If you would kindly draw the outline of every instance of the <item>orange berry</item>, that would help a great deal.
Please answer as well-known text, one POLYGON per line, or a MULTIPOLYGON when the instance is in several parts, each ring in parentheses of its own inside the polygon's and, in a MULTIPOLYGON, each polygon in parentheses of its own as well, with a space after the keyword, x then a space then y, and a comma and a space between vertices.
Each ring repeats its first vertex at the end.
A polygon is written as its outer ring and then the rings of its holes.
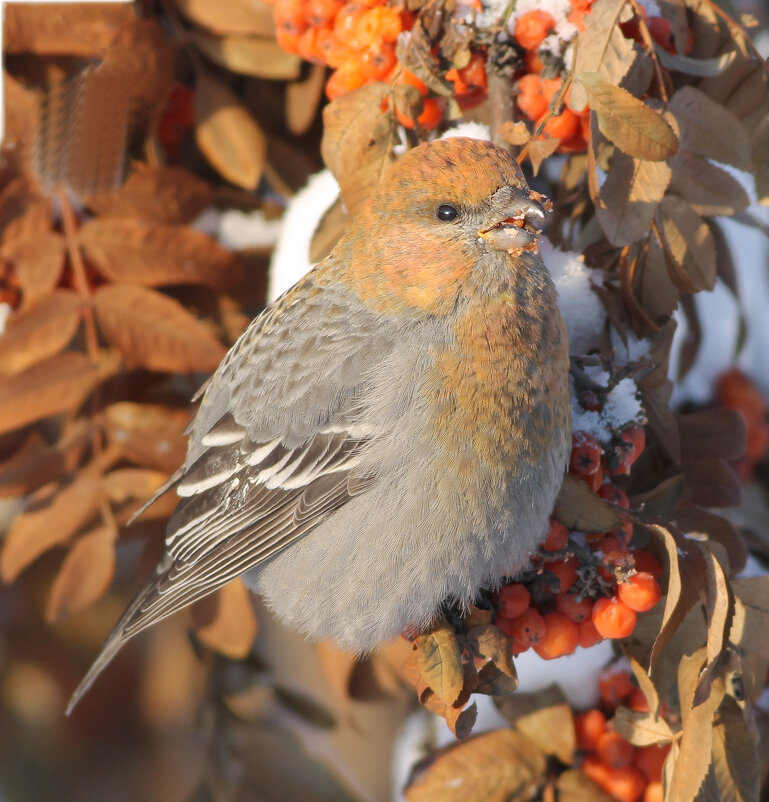
POLYGON ((646 784, 643 776, 639 770, 632 766, 618 768, 609 768, 608 779, 602 787, 620 802, 636 802, 641 798, 646 784))
POLYGON ((737 369, 732 369, 721 376, 717 383, 716 390, 717 398, 722 405, 728 408, 751 413, 754 417, 763 418, 767 413, 767 402, 751 380, 747 376, 737 369))
POLYGON ((275 22, 277 31, 282 31, 286 34, 293 34, 300 35, 307 29, 308 25, 306 17, 307 6, 305 0, 280 0, 275 7, 275 22))
POLYGON ((551 612, 544 615, 543 619, 546 625, 546 635, 533 647, 538 655, 544 659, 548 660, 574 653, 578 643, 578 631, 575 623, 559 612, 551 612))
POLYGON ((574 717, 574 721, 576 737, 577 748, 584 751, 595 751, 601 737, 606 731, 606 717, 599 709, 591 709, 574 717))
POLYGON ((627 706, 632 710, 638 712, 649 712, 650 709, 648 701, 643 691, 639 688, 634 688, 627 700, 627 706))
POLYGON ((521 15, 516 21, 513 34, 517 42, 526 50, 535 50, 555 26, 555 20, 549 13, 539 10, 531 10, 521 15))
POLYGON ((560 77, 549 79, 541 79, 542 93, 546 100, 550 103, 561 88, 563 81, 560 77))
POLYGON ((542 95, 522 94, 517 96, 517 104, 522 114, 529 120, 535 120, 540 118, 547 112, 547 102, 542 95))
MULTIPOLYGON (((425 98, 424 103, 423 110, 418 117, 416 122, 421 128, 429 130, 436 127, 442 120, 445 106, 443 99, 429 98, 425 98)), ((396 116, 398 120, 405 128, 410 129, 414 128, 415 124, 414 120, 410 118, 400 111, 396 109, 396 116)))
POLYGON ((577 578, 577 570, 579 563, 575 557, 571 557, 565 560, 554 560, 546 561, 543 565, 544 569, 556 575, 560 581, 558 593, 563 594, 573 586, 577 578))
POLYGON ((654 577, 658 579, 662 576, 663 570, 662 566, 654 555, 644 550, 635 550, 631 552, 636 570, 639 571, 649 573, 654 577))
POLYGON ((538 75, 530 74, 524 74, 517 82, 517 86, 521 94, 526 95, 542 95, 542 83, 540 78, 538 75))
POLYGON ((581 478, 583 478, 597 474, 601 469, 601 458, 604 452, 603 447, 593 435, 584 431, 575 431, 572 438, 572 447, 569 466, 570 472, 581 478))
POLYGON ((397 63, 395 52, 395 48, 390 42, 382 42, 377 45, 373 46, 359 54, 358 62, 362 73, 368 80, 381 80, 390 72, 397 63))
POLYGON ((551 520, 549 526, 548 535, 546 541, 542 544, 542 548, 548 551, 558 551, 564 549, 568 545, 569 531, 563 524, 555 520, 551 520))
POLYGON ((542 72, 543 64, 536 51, 527 51, 524 57, 524 61, 527 73, 530 73, 538 75, 542 72))
POLYGON ((317 52, 324 62, 329 66, 333 68, 337 68, 342 66, 348 55, 347 49, 341 45, 333 31, 327 28, 321 28, 317 30, 316 43, 317 52))
POLYGON ((643 802, 664 802, 664 796, 662 783, 658 780, 647 785, 644 791, 643 802))
POLYGON ((643 452, 645 445, 645 432, 642 426, 634 425, 623 430, 620 435, 623 445, 619 461, 618 466, 611 471, 615 474, 629 474, 631 466, 643 452))
POLYGON ((346 64, 332 72, 332 73, 326 84, 326 94, 330 101, 358 88, 366 83, 366 78, 354 64, 346 64))
POLYGON ((573 136, 578 132, 579 122, 577 115, 566 107, 560 114, 550 118, 545 125, 543 131, 547 135, 559 139, 566 140, 573 136))
POLYGON ((650 783, 661 781, 664 764, 670 749, 670 744, 658 745, 655 744, 643 747, 639 747, 636 751, 634 762, 635 766, 640 769, 650 783))
POLYGON ((497 593, 498 603, 499 615, 508 619, 514 619, 523 614, 528 608, 530 604, 530 594, 527 588, 523 585, 519 583, 505 584, 497 593))
POLYGON ((377 6, 364 12, 358 21, 355 36, 359 47, 368 47, 383 42, 395 42, 402 29, 402 22, 398 11, 394 8, 387 6, 377 6))
POLYGON ((287 52, 298 55, 299 53, 299 39, 300 35, 298 33, 294 33, 279 26, 276 26, 276 40, 280 47, 287 52))
POLYGON ((603 639, 590 618, 578 624, 579 646, 583 648, 589 648, 603 640, 603 639))
POLYGON ((298 53, 304 60, 315 63, 325 63, 325 57, 318 45, 318 36, 319 32, 317 28, 309 27, 299 36, 297 45, 298 49, 298 53))
MULTIPOLYGON (((397 77, 396 84, 408 84, 415 87, 424 97, 427 94, 428 88, 425 83, 408 69, 402 68, 397 77)), ((398 71, 399 67, 397 65, 394 72, 398 71)))
POLYGON ((601 598, 596 601, 592 613, 592 620, 598 632, 605 638, 615 639, 627 637, 631 634, 635 627, 637 616, 636 612, 619 599, 615 598, 601 598))
POLYGON ((664 49, 671 53, 675 53, 675 48, 673 43, 672 28, 672 23, 664 17, 656 16, 650 16, 647 22, 649 33, 654 40, 664 49))
POLYGON ((308 23, 312 26, 318 28, 332 24, 338 12, 343 6, 342 0, 308 0, 306 10, 306 18, 308 23))
POLYGON ((514 654, 519 653, 540 642, 546 635, 547 627, 543 618, 537 611, 529 607, 523 614, 510 621, 507 629, 501 628, 514 639, 514 654))
POLYGON ((638 572, 619 584, 618 589, 619 598, 630 608, 637 612, 644 612, 653 608, 661 597, 662 593, 659 585, 656 580, 650 573, 638 572))
POLYGON ((598 755, 604 763, 613 768, 621 768, 630 765, 633 760, 634 754, 634 750, 633 746, 614 730, 607 730, 599 739, 596 750, 598 755))
POLYGON ((598 683, 599 693, 603 704, 608 708, 612 709, 624 703, 636 686, 634 686, 628 672, 612 669, 607 669, 600 674, 598 683))
POLYGON ((365 12, 364 8, 357 2, 352 2, 346 4, 338 11, 334 21, 334 32, 339 42, 345 46, 357 48, 357 28, 360 20, 365 12))
POLYGON ((484 53, 477 51, 472 54, 469 62, 466 67, 458 71, 459 79, 469 88, 481 89, 485 90, 487 86, 486 57, 484 53))
POLYGON ((556 599, 556 609, 576 624, 591 620, 592 609, 594 605, 594 601, 589 598, 584 598, 578 599, 578 595, 571 593, 559 594, 556 599))
POLYGON ((609 777, 611 769, 603 763, 597 755, 593 754, 589 754, 584 757, 582 764, 582 771, 599 786, 604 788, 609 777))

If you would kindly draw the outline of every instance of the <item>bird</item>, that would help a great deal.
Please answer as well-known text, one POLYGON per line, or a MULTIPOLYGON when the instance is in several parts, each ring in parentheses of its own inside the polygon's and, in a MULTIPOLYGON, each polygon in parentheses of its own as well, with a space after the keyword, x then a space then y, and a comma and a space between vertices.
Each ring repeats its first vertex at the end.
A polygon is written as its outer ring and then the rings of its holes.
POLYGON ((186 461, 159 492, 175 487, 180 500, 168 523, 164 554, 153 576, 126 609, 68 705, 70 711, 127 640, 239 576, 285 624, 315 640, 330 639, 342 648, 364 655, 405 630, 423 631, 436 621, 447 601, 466 609, 482 590, 523 569, 542 540, 565 472, 571 441, 568 338, 552 279, 536 248, 550 202, 529 188, 514 157, 489 142, 461 137, 418 144, 390 165, 331 253, 251 322, 209 380, 190 428, 186 461))

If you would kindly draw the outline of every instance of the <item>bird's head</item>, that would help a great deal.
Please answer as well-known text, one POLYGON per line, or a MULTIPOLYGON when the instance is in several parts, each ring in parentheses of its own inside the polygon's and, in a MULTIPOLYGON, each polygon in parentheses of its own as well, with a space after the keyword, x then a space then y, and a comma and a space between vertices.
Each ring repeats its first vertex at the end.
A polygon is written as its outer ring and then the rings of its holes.
POLYGON ((394 301, 435 313, 452 304, 458 288, 478 266, 488 262, 488 257, 504 252, 519 253, 533 247, 545 221, 548 201, 529 190, 518 164, 510 154, 488 142, 467 138, 452 138, 424 144, 409 151, 390 167, 351 229, 353 244, 351 259, 354 276, 364 282, 363 294, 385 305, 394 301))

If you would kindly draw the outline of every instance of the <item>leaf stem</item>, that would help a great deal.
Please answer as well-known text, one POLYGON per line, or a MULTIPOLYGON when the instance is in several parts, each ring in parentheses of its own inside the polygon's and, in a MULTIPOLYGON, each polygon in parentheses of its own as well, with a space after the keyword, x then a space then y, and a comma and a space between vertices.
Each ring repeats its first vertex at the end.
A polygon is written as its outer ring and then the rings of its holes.
POLYGON ((631 5, 639 23, 639 30, 643 39, 647 54, 651 59, 661 99, 666 106, 669 101, 669 97, 662 70, 646 20, 637 0, 630 0, 631 5))

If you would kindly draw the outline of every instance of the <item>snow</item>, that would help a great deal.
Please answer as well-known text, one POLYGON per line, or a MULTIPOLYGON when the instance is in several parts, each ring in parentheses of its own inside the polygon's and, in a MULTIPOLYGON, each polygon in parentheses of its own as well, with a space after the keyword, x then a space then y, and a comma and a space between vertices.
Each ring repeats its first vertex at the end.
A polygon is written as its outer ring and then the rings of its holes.
POLYGON ((629 423, 643 422, 645 418, 642 406, 638 397, 638 390, 632 379, 626 378, 619 382, 608 394, 602 410, 598 411, 583 410, 572 391, 572 427, 574 431, 584 431, 593 435, 601 442, 605 444, 611 441, 613 430, 622 428, 629 423))
POLYGON ((514 10, 511 15, 508 27, 511 34, 514 32, 515 24, 520 17, 530 11, 537 10, 544 11, 550 14, 555 22, 553 33, 544 40, 540 48, 557 53, 561 52, 564 44, 571 41, 577 32, 576 26, 567 19, 571 10, 570 0, 517 0, 514 10))

